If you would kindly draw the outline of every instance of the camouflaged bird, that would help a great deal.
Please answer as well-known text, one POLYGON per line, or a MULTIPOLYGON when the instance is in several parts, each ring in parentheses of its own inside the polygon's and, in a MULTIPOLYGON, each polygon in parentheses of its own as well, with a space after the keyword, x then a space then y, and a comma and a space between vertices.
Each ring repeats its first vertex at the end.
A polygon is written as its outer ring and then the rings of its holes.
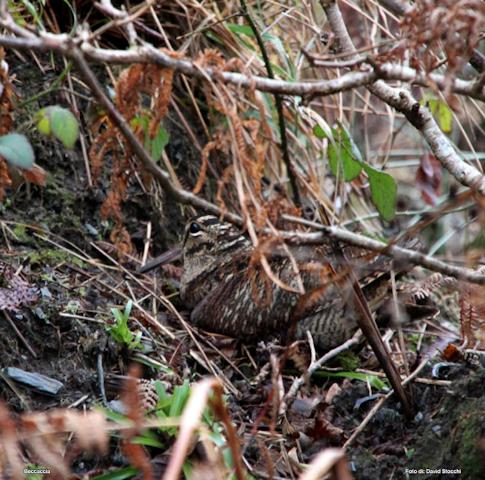
POLYGON ((305 338, 307 330, 311 333, 316 346, 320 349, 329 349, 348 339, 356 329, 355 313, 350 301, 351 295, 339 258, 343 248, 361 285, 371 310, 375 311, 388 295, 388 259, 354 247, 344 246, 337 253, 331 243, 318 246, 291 246, 291 254, 298 267, 296 272, 290 257, 281 245, 272 248, 270 253, 265 252, 271 271, 281 282, 271 280, 258 261, 254 261, 253 246, 250 240, 231 224, 221 221, 213 215, 203 215, 190 220, 186 225, 182 249, 184 271, 181 281, 181 297, 187 307, 191 309, 190 323, 209 331, 247 340, 262 339, 273 335, 285 340, 296 321, 296 338, 305 338), (297 270, 306 293, 297 293, 299 286, 297 270), (286 284, 293 291, 288 291, 282 284, 286 284))

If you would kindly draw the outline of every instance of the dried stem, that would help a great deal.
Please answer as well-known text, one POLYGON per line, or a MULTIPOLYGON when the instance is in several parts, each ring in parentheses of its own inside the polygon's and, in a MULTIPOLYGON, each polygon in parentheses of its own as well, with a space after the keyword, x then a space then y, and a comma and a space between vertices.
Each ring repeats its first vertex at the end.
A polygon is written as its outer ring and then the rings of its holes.
MULTIPOLYGON (((275 103, 277 109, 281 142, 281 149, 283 158, 292 189, 294 203, 297 207, 301 205, 301 200, 297 182, 296 181, 296 176, 293 170, 294 169, 289 156, 289 152, 283 108, 282 98, 280 94, 274 93, 275 103)), ((250 26, 254 34, 261 52, 267 73, 269 79, 274 79, 274 73, 262 38, 257 27, 248 10, 245 0, 240 0, 243 14, 250 26)))

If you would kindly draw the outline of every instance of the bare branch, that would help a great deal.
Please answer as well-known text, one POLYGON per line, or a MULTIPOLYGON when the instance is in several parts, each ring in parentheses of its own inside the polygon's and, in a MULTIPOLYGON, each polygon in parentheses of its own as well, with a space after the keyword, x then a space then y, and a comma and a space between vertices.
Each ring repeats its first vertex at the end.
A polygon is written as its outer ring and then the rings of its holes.
MULTIPOLYGON (((303 244, 319 244, 331 237, 348 244, 354 245, 368 250, 378 252, 391 257, 400 262, 406 261, 414 265, 420 265, 432 271, 443 273, 444 275, 451 276, 464 281, 481 284, 485 284, 485 274, 479 272, 475 270, 448 264, 428 255, 392 244, 386 244, 380 241, 334 226, 324 226, 314 222, 304 221, 305 225, 322 230, 319 232, 279 232, 282 237, 288 241, 303 244)), ((303 220, 289 215, 282 215, 283 218, 290 221, 303 220)))
POLYGON ((308 377, 310 377, 320 368, 326 363, 341 353, 349 349, 358 344, 361 338, 361 332, 357 331, 353 336, 342 344, 326 353, 317 360, 312 362, 305 374, 295 379, 292 384, 289 390, 285 396, 284 400, 288 405, 293 401, 300 388, 304 385, 308 377))
MULTIPOLYGON (((255 88, 261 91, 291 95, 304 96, 324 96, 353 89, 370 84, 381 78, 388 80, 397 80, 415 83, 419 85, 444 89, 445 81, 444 76, 432 73, 429 77, 410 68, 388 63, 380 65, 378 70, 357 71, 349 72, 338 78, 318 81, 290 82, 262 77, 247 75, 235 72, 225 72, 209 68, 203 69, 192 61, 173 57, 157 49, 150 44, 125 50, 111 50, 94 47, 90 44, 79 39, 73 39, 65 35, 56 35, 43 33, 40 37, 22 38, 0 36, 0 46, 24 50, 56 51, 69 57, 71 53, 69 49, 71 45, 78 46, 83 52, 86 59, 91 61, 120 64, 145 63, 154 63, 168 68, 172 68, 184 74, 203 79, 212 79, 246 88, 255 88)), ((485 88, 477 89, 475 82, 458 79, 454 79, 451 85, 451 92, 485 101, 485 88)), ((0 19, 0 25, 6 26, 4 22, 0 19)))
MULTIPOLYGON (((367 86, 368 90, 386 103, 405 115, 408 120, 422 135, 427 142, 434 155, 458 182, 477 190, 480 194, 485 195, 485 176, 475 168, 461 159, 446 136, 440 129, 429 110, 420 104, 411 94, 408 90, 390 87, 383 80, 378 80, 372 84, 367 86)), ((321 0, 322 6, 326 12, 327 18, 343 52, 355 52, 355 48, 351 39, 340 11, 335 0, 321 0)))

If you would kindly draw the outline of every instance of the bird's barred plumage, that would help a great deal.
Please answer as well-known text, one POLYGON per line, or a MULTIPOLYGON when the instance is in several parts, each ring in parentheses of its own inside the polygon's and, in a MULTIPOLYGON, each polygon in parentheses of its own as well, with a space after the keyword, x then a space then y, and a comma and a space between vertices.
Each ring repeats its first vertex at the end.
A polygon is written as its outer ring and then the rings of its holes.
MULTIPOLYGON (((297 262, 305 290, 304 295, 285 290, 272 281, 258 262, 251 262, 252 246, 250 240, 231 224, 223 222, 210 214, 191 219, 186 225, 182 249, 183 253, 184 271, 181 282, 181 298, 191 310, 191 322, 207 330, 245 339, 261 339, 270 335, 286 338, 293 321, 297 321, 296 337, 305 337, 307 329, 311 332, 316 345, 323 349, 330 348, 342 342, 350 336, 356 327, 355 318, 349 300, 350 296, 331 243, 316 247, 292 247, 291 252, 297 262)), ((387 263, 382 256, 374 256, 353 247, 345 247, 347 257, 353 260, 353 269, 362 283, 364 293, 374 309, 380 304, 387 282, 382 273, 387 263)), ((285 284, 297 290, 299 286, 296 274, 289 258, 281 247, 275 247, 273 252, 267 256, 272 272, 285 284)))

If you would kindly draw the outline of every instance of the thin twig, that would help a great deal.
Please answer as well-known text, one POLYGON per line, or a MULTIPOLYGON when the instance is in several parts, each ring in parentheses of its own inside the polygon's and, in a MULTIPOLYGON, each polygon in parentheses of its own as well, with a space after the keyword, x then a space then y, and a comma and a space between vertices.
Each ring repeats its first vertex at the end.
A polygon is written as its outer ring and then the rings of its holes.
MULTIPOLYGON (((449 140, 439 127, 430 111, 416 100, 408 89, 391 87, 382 80, 377 80, 371 84, 365 85, 369 91, 390 106, 405 115, 407 119, 420 133, 428 144, 431 150, 440 163, 461 183, 470 187, 485 195, 485 177, 478 169, 462 161, 449 140)), ((348 31, 336 0, 321 0, 320 2, 326 14, 329 23, 337 39, 341 51, 348 52, 354 52, 354 58, 359 57, 348 31)), ((403 71, 407 71, 407 67, 403 67, 403 71)), ((380 65, 376 68, 380 71, 380 65)), ((412 81, 408 77, 407 81, 412 81)))
POLYGON ((106 408, 108 406, 108 402, 106 394, 105 385, 105 380, 103 364, 103 357, 101 352, 99 352, 97 356, 97 368, 98 380, 100 391, 101 399, 103 403, 103 404, 106 408))
MULTIPOLYGON (((277 111, 281 142, 281 149, 283 158, 287 171, 292 189, 294 203, 297 207, 301 205, 301 199, 293 166, 290 159, 286 130, 286 124, 284 116, 282 98, 280 94, 276 93, 274 95, 277 111)), ((240 0, 243 15, 249 24, 254 34, 262 55, 266 70, 269 78, 273 79, 275 78, 272 66, 269 58, 262 38, 257 27, 250 14, 245 0, 240 0)))
MULTIPOLYGON (((280 80, 257 77, 250 77, 239 73, 225 72, 210 68, 204 69, 190 61, 174 58, 162 52, 149 44, 127 50, 105 50, 94 47, 79 37, 74 39, 66 35, 58 35, 41 33, 41 37, 37 37, 27 30, 20 27, 9 17, 4 16, 0 21, 0 25, 25 38, 0 36, 0 44, 7 47, 27 50, 56 51, 74 60, 83 73, 89 77, 89 86, 93 89, 93 82, 98 82, 87 65, 85 57, 98 61, 124 63, 155 63, 198 78, 215 80, 270 92, 304 96, 313 95, 326 95, 352 89, 366 84, 370 91, 403 114, 420 132, 428 143, 435 156, 450 173, 461 183, 471 187, 485 195, 485 177, 475 167, 463 162, 437 124, 429 110, 419 104, 407 90, 394 88, 377 79, 382 78, 389 80, 395 79, 444 89, 449 85, 445 77, 434 74, 427 76, 407 67, 391 64, 384 64, 370 70, 350 72, 336 79, 311 82, 285 82, 280 80)), ((153 174, 176 200, 189 202, 187 195, 194 196, 190 200, 206 210, 215 213, 211 205, 192 194, 171 188, 168 174, 156 165, 147 161, 148 155, 141 144, 133 150, 148 171, 153 174)), ((347 32, 339 11, 334 2, 323 1, 328 17, 340 28, 338 32, 344 46, 343 50, 352 54, 355 50, 347 32)), ((484 89, 477 93, 475 82, 453 79, 451 86, 451 91, 479 99, 485 99, 484 89)), ((96 96, 100 102, 107 110, 113 121, 127 138, 134 135, 126 124, 120 126, 121 115, 114 116, 113 107, 102 89, 98 89, 96 96), (100 95, 105 97, 102 101, 100 95)))
POLYGON ((307 378, 312 376, 320 367, 339 354, 347 350, 358 343, 361 337, 361 333, 357 332, 354 336, 342 344, 328 352, 310 365, 304 375, 301 376, 295 379, 287 394, 285 396, 284 401, 288 404, 292 401, 301 387, 305 382, 307 378))
POLYGON ((17 327, 10 316, 6 310, 3 311, 5 317, 18 336, 21 341, 25 346, 34 358, 37 358, 37 355, 28 342, 17 327))

